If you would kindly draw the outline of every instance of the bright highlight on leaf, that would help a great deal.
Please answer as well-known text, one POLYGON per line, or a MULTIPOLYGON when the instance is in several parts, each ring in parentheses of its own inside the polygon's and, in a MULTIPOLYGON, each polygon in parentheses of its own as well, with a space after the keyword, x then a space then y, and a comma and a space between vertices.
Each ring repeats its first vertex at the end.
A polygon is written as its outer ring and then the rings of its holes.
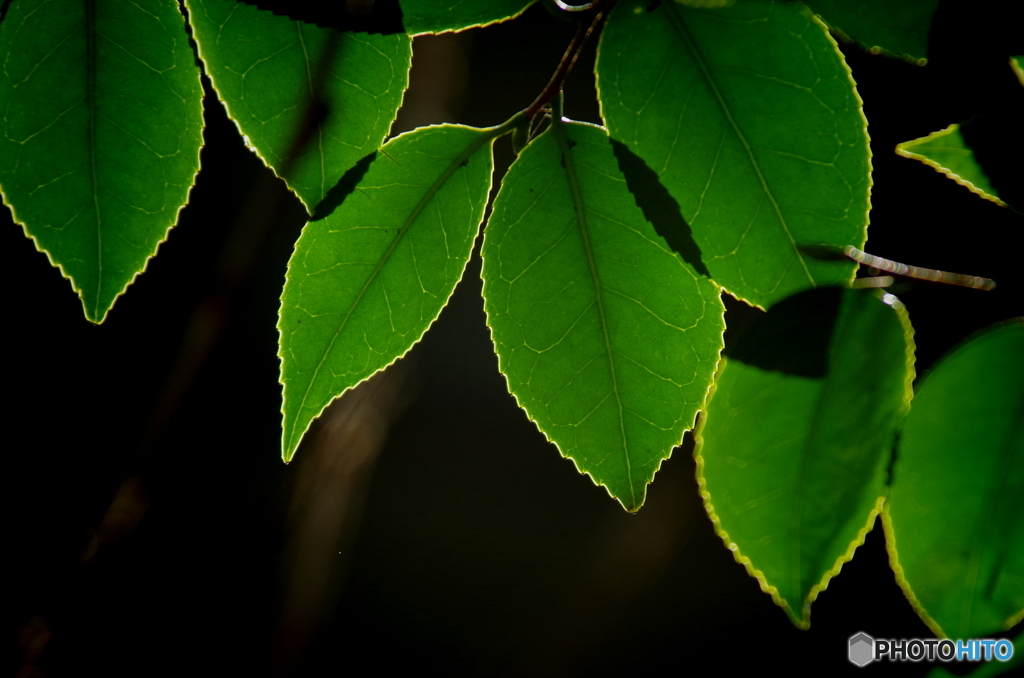
POLYGON ((1000 198, 982 169, 975 159, 973 151, 964 140, 959 124, 954 124, 947 128, 933 133, 925 137, 897 144, 896 152, 901 156, 921 161, 979 196, 1002 206, 1007 205, 1000 198))
POLYGON ((929 31, 932 19, 940 0, 902 0, 898 3, 887 0, 859 0, 855 2, 845 2, 841 0, 808 0, 806 4, 835 30, 848 39, 858 43, 873 52, 883 52, 917 61, 923 65, 927 55, 929 31))
POLYGON ((822 285, 841 284, 852 279, 856 265, 848 261, 815 259, 798 250, 798 242, 864 248, 871 172, 866 122, 849 70, 824 26, 799 3, 746 1, 724 9, 692 9, 673 2, 623 1, 616 6, 602 34, 597 69, 601 109, 611 136, 645 160, 679 204, 713 279, 738 297, 765 307, 799 290, 822 285))
POLYGON ((497 131, 446 125, 419 129, 390 140, 377 155, 362 178, 340 206, 326 218, 306 224, 289 264, 279 319, 281 372, 284 394, 283 458, 290 461, 309 424, 332 400, 401 357, 416 343, 445 306, 469 259, 489 193, 492 169, 491 144, 497 131))
POLYGON ((262 159, 282 177, 311 213, 340 178, 357 161, 380 146, 396 116, 408 79, 411 55, 409 36, 340 32, 289 19, 234 0, 186 0, 201 57, 216 90, 239 129, 262 159))
POLYGON ((470 28, 483 26, 515 18, 537 0, 400 0, 403 17, 403 23, 408 34, 413 35, 464 30, 470 28))
POLYGON ((116 299, 144 268, 177 220, 198 171, 202 132, 201 85, 178 5, 172 0, 141 0, 131 3, 82 2, 78 0, 44 0, 11 3, 0 27, 0 57, 4 61, 0 87, 3 133, 0 143, 0 178, 4 199, 27 234, 71 282, 82 301, 86 318, 101 323, 116 299))
POLYGON ((959 346, 928 374, 916 394, 900 438, 885 523, 892 564, 902 587, 921 616, 937 635, 955 638, 979 638, 1009 628, 1024 618, 1024 512, 1021 508, 1024 491, 1024 321, 1016 319, 979 334, 959 346))
POLYGON ((810 622, 810 604, 853 553, 873 524, 885 494, 886 470, 894 435, 907 409, 914 375, 912 329, 899 300, 872 290, 824 288, 803 292, 777 304, 746 333, 721 367, 696 435, 698 478, 706 507, 722 539, 796 625, 806 629, 810 622))
POLYGON ((673 252, 645 218, 630 194, 604 130, 590 125, 554 121, 550 129, 527 146, 505 176, 485 232, 483 270, 485 306, 501 368, 511 392, 540 430, 567 456, 631 512, 643 506, 647 484, 692 423, 704 400, 722 347, 723 309, 718 289, 673 252))

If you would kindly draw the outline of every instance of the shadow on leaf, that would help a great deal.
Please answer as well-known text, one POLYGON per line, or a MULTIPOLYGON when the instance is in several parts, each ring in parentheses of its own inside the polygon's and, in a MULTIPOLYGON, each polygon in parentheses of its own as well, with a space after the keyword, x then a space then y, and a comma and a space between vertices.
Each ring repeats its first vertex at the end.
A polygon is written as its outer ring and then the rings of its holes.
POLYGON ((355 190, 377 155, 376 150, 362 158, 340 178, 336 185, 329 190, 324 198, 316 207, 310 221, 317 221, 327 217, 355 190))
POLYGON ((625 176, 627 185, 645 217, 665 240, 667 244, 699 273, 709 278, 711 277, 702 259, 702 253, 694 239, 690 227, 681 214, 678 204, 661 183, 656 172, 649 168, 643 159, 633 153, 624 144, 614 139, 610 139, 620 169, 625 176))
POLYGON ((843 287, 823 287, 797 293, 774 305, 767 313, 752 324, 728 356, 730 360, 738 361, 765 370, 811 378, 824 378, 828 371, 829 351, 843 293, 843 287))
POLYGON ((332 28, 339 31, 388 35, 405 33, 402 10, 397 0, 388 0, 345 2, 321 2, 317 0, 292 0, 286 3, 279 0, 245 0, 245 3, 290 19, 314 24, 322 28, 332 28))

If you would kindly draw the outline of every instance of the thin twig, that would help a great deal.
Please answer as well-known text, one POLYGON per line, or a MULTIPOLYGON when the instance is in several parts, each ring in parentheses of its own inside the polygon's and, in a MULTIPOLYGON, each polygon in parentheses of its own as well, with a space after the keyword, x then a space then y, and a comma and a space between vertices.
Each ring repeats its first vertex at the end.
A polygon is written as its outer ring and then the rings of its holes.
POLYGON ((526 110, 524 115, 528 119, 532 119, 541 108, 546 104, 561 90, 562 84, 574 65, 582 49, 591 35, 604 19, 616 0, 608 0, 602 4, 601 0, 597 0, 591 4, 592 7, 603 5, 595 15, 589 27, 584 32, 582 24, 579 26, 575 35, 565 52, 556 71, 545 88, 533 103, 526 110))
POLYGON ((851 259, 871 268, 901 276, 984 290, 990 290, 995 288, 996 284, 992 279, 907 265, 866 253, 852 246, 846 246, 843 253, 851 259))
POLYGON ((598 0, 580 5, 571 5, 566 3, 561 0, 554 0, 559 9, 569 12, 581 12, 590 10, 597 4, 598 0))

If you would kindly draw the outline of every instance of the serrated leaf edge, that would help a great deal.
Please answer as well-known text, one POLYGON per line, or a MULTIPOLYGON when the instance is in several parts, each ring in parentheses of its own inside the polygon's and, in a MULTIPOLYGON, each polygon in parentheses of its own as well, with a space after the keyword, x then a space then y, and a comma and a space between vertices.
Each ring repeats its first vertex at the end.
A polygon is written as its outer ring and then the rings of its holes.
POLYGON ((927 65, 929 59, 924 56, 917 56, 907 53, 889 49, 881 45, 874 45, 868 42, 851 36, 839 27, 832 25, 824 15, 815 11, 809 7, 808 10, 814 13, 827 27, 829 31, 845 43, 856 46, 873 55, 883 55, 890 58, 898 59, 912 65, 921 66, 927 65))
MULTIPOLYGON (((706 416, 701 416, 694 431, 696 472, 699 493, 708 516, 712 522, 715 533, 723 542, 726 548, 731 551, 736 562, 744 566, 749 576, 757 580, 763 592, 769 594, 776 605, 783 609, 793 624, 801 630, 807 630, 810 626, 810 607, 821 591, 826 590, 831 579, 840 573, 843 564, 852 560, 855 550, 863 544, 885 502, 885 496, 878 497, 873 508, 869 512, 868 518, 846 550, 823 575, 819 582, 813 586, 801 603, 801 610, 799 618, 789 602, 779 594, 777 587, 769 583, 764 573, 754 565, 752 561, 729 536, 727 531, 722 528, 721 521, 714 508, 704 475, 705 462, 701 451, 704 441, 702 434, 706 416)), ((718 377, 724 370, 727 365, 727 358, 723 357, 719 364, 719 370, 708 394, 707 403, 713 396, 718 386, 718 377)))
MULTIPOLYGON (((181 212, 189 205, 192 192, 195 187, 197 178, 202 168, 202 151, 205 146, 204 132, 206 128, 205 117, 206 110, 202 93, 201 71, 196 68, 200 89, 199 103, 200 111, 199 145, 197 151, 196 170, 193 174, 184 200, 175 213, 173 220, 156 243, 152 254, 147 255, 140 269, 135 272, 130 279, 114 297, 102 314, 97 314, 98 306, 94 305, 91 313, 84 296, 83 289, 76 282, 73 276, 67 272, 63 265, 55 261, 51 252, 42 246, 36 236, 29 233, 29 225, 18 217, 17 210, 0 184, 0 200, 11 212, 12 221, 21 227, 26 237, 31 240, 36 250, 44 254, 52 267, 57 268, 63 278, 69 281, 73 291, 79 298, 83 307, 83 312, 88 322, 98 325, 103 324, 116 303, 148 268, 149 263, 159 252, 160 247, 168 240, 170 233, 178 224, 181 212)), ((178 9, 182 19, 182 31, 188 25, 188 17, 181 13, 179 4, 178 9)))
POLYGON ((895 533, 887 505, 882 514, 882 522, 885 535, 886 550, 889 557, 890 566, 895 576, 896 581, 916 614, 939 639, 948 637, 936 620, 931 617, 923 605, 917 597, 905 576, 903 567, 899 564, 895 533))
MULTIPOLYGON (((195 42, 199 60, 203 63, 202 74, 209 78, 211 87, 220 103, 223 107, 227 118, 234 124, 245 146, 258 157, 263 164, 278 178, 284 183, 286 187, 301 203, 307 214, 312 215, 318 205, 309 205, 298 192, 287 178, 280 174, 278 170, 255 144, 251 143, 248 136, 244 131, 240 123, 232 113, 232 109, 222 95, 221 91, 204 55, 203 42, 198 39, 195 29, 191 22, 191 15, 194 11, 192 0, 183 0, 188 14, 188 24, 195 42)), ((260 8, 254 5, 249 5, 254 9, 301 25, 314 27, 318 30, 326 31, 337 30, 332 28, 325 28, 318 25, 301 21, 260 8)), ((401 97, 396 112, 401 109, 409 86, 408 75, 412 57, 411 36, 407 36, 408 53, 409 57, 408 61, 409 65, 406 69, 405 85, 401 88, 401 97)), ((391 139, 386 138, 378 145, 378 149, 391 139)))
MULTIPOLYGON (((864 103, 859 91, 851 69, 837 42, 830 32, 827 24, 806 5, 802 5, 804 14, 811 22, 819 25, 838 58, 847 77, 857 104, 856 109, 860 116, 865 142, 867 169, 867 190, 865 214, 859 244, 858 248, 862 249, 867 242, 871 208, 871 190, 873 186, 873 154, 868 123, 864 110, 864 103)), ((712 278, 713 282, 736 299, 765 312, 767 307, 756 303, 722 285, 712 278)), ((605 99, 601 96, 600 77, 595 79, 595 86, 601 119, 606 120, 603 110, 605 99)), ((594 71, 596 77, 603 51, 601 47, 604 43, 603 33, 596 52, 594 71)), ((856 264, 845 281, 838 281, 839 284, 848 284, 855 280, 860 264, 856 264)), ((807 268, 797 243, 790 238, 793 242, 794 250, 803 267, 807 268)), ((614 9, 624 13, 623 4, 614 9)), ((811 278, 812 287, 821 287, 811 278)), ((611 16, 615 16, 614 11, 611 16)))
POLYGON ((473 24, 457 28, 452 28, 435 31, 423 31, 415 33, 407 33, 411 37, 415 37, 425 35, 440 35, 452 33, 458 33, 476 28, 485 28, 497 24, 513 20, 520 16, 537 2, 533 0, 517 12, 508 16, 490 21, 473 24))
MULTIPOLYGON (((661 469, 663 462, 671 458, 673 451, 682 444, 683 439, 687 431, 695 431, 700 427, 701 416, 713 391, 713 383, 709 385, 699 406, 694 416, 694 421, 684 429, 680 441, 670 449, 668 454, 658 459, 658 463, 644 487, 645 491, 639 506, 633 509, 628 508, 621 499, 613 494, 608 486, 596 478, 589 472, 581 469, 576 459, 563 452, 536 419, 529 412, 519 399, 518 395, 511 390, 505 370, 499 368, 499 372, 506 382, 506 389, 514 399, 519 409, 544 437, 546 441, 555 447, 561 457, 572 462, 576 471, 581 475, 587 476, 595 486, 603 488, 611 498, 618 502, 627 512, 635 514, 642 508, 646 500, 646 487, 653 483, 653 479, 661 469)), ((492 345, 496 347, 493 327, 488 316, 486 324, 491 336, 492 345)), ((716 373, 725 357, 719 348, 719 357, 716 366, 716 373)), ((724 321, 725 312, 723 304, 722 316, 724 321)), ((721 332, 724 339, 725 330, 721 332)))
MULTIPOLYGON (((694 433, 695 445, 696 476, 700 496, 717 535, 732 553, 736 562, 744 566, 750 576, 757 580, 763 592, 770 595, 774 603, 783 609, 794 625, 803 630, 810 628, 810 607, 820 593, 826 589, 831 579, 839 574, 843 564, 852 560, 856 549, 864 543, 866 536, 873 527, 875 519, 887 505, 885 495, 878 497, 874 506, 869 512, 867 521, 851 541, 846 550, 823 575, 819 583, 813 585, 801 604, 801 615, 798 619, 788 601, 779 595, 777 587, 768 583, 767 578, 739 548, 724 529, 711 501, 711 494, 707 489, 704 474, 704 459, 701 453, 704 441, 702 434, 707 417, 701 416, 694 433)), ((908 414, 913 396, 913 382, 916 376, 914 331, 905 306, 896 300, 890 304, 904 328, 906 343, 905 355, 907 370, 904 382, 904 396, 897 416, 900 423, 908 414)), ((720 362, 705 403, 709 402, 717 389, 719 379, 729 361, 723 355, 720 362)), ((876 295, 881 299, 889 295, 881 293, 876 295)))
MULTIPOLYGON (((493 187, 494 166, 493 155, 493 143, 495 139, 511 130, 514 122, 518 123, 518 115, 502 125, 490 128, 477 128, 465 125, 451 124, 431 125, 410 130, 390 139, 388 143, 407 135, 433 128, 454 128, 467 129, 488 133, 480 135, 478 143, 471 144, 472 151, 467 150, 455 158, 450 166, 435 184, 437 188, 420 204, 425 205, 447 181, 463 162, 488 144, 492 144, 491 157, 491 170, 485 195, 489 196, 493 187)), ((289 441, 284 438, 285 432, 282 425, 282 458, 285 463, 290 463, 313 423, 338 398, 389 367, 409 353, 421 340, 447 306, 458 285, 461 281, 472 255, 466 259, 458 280, 436 316, 406 350, 386 364, 331 398, 306 424, 301 432, 293 435, 294 444, 289 448, 289 441)), ((284 358, 282 337, 283 333, 281 314, 279 309, 277 328, 279 336, 277 356, 279 360, 279 365, 283 365, 284 358)), ((487 199, 477 225, 477 234, 473 239, 480 238, 480 228, 487 215, 487 199)), ((284 382, 279 378, 279 382, 282 386, 282 399, 281 410, 282 418, 286 417, 285 406, 285 397, 283 391, 284 382)), ((387 258, 404 236, 402 232, 385 255, 387 258)), ((290 262, 285 274, 286 282, 290 268, 290 262)), ((284 285, 281 300, 283 306, 284 285)))
MULTIPOLYGON (((940 163, 926 156, 907 150, 931 140, 945 136, 954 132, 959 128, 959 124, 955 123, 946 128, 932 133, 924 137, 900 143, 896 147, 895 152, 903 157, 919 161, 974 193, 980 197, 1006 208, 1007 204, 996 196, 987 192, 944 166, 940 163)), ((980 171, 984 174, 984 170, 978 165, 980 171)))
MULTIPOLYGON (((499 372, 505 380, 506 389, 515 401, 518 408, 556 450, 560 456, 571 461, 579 474, 589 477, 594 485, 602 488, 629 513, 636 513, 642 508, 646 500, 646 489, 652 482, 666 460, 670 458, 674 450, 681 445, 687 431, 694 430, 698 424, 699 416, 706 406, 713 388, 714 378, 709 384, 690 424, 683 429, 680 439, 665 455, 659 458, 650 478, 644 485, 644 492, 638 505, 634 508, 628 507, 622 499, 613 494, 607 484, 599 480, 589 472, 581 469, 577 460, 564 452, 523 404, 510 385, 507 372, 501 367, 502 361, 497 351, 497 346, 490 314, 486 312, 487 279, 483 279, 484 285, 482 295, 485 301, 485 322, 490 335, 491 343, 499 362, 499 372)), ((722 342, 718 351, 718 356, 713 374, 717 373, 721 366, 725 329, 725 307, 721 300, 722 287, 712 280, 708 279, 719 291, 718 297, 723 329, 721 333, 722 342)), ((606 128, 589 122, 570 120, 564 117, 561 122, 586 125, 598 128, 607 136, 606 128)), ((519 161, 520 154, 512 164, 519 161)))
MULTIPOLYGON (((885 505, 881 518, 886 542, 886 550, 889 557, 890 566, 894 573, 896 581, 915 612, 920 618, 939 639, 949 637, 935 619, 931 617, 914 592, 905 575, 903 567, 899 563, 895 531, 889 511, 889 504, 885 505)), ((918 386, 919 391, 927 379, 928 375, 932 373, 953 355, 980 338, 1009 327, 1024 327, 1024 317, 1016 317, 996 323, 973 333, 940 358, 938 362, 927 372, 918 386)), ((1007 618, 1003 623, 1004 630, 1008 630, 1024 619, 1024 608, 1021 611, 1007 618)))

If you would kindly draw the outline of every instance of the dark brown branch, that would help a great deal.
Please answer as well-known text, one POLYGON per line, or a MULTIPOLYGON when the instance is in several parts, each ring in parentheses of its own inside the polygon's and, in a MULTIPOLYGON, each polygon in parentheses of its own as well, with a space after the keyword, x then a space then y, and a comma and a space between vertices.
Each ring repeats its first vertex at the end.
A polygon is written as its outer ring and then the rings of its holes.
POLYGON ((597 0, 591 4, 595 7, 601 5, 586 31, 581 24, 565 52, 556 71, 545 88, 533 103, 526 110, 524 114, 529 121, 561 90, 562 84, 574 65, 582 49, 593 32, 601 24, 617 0, 608 0, 604 2, 597 0))

